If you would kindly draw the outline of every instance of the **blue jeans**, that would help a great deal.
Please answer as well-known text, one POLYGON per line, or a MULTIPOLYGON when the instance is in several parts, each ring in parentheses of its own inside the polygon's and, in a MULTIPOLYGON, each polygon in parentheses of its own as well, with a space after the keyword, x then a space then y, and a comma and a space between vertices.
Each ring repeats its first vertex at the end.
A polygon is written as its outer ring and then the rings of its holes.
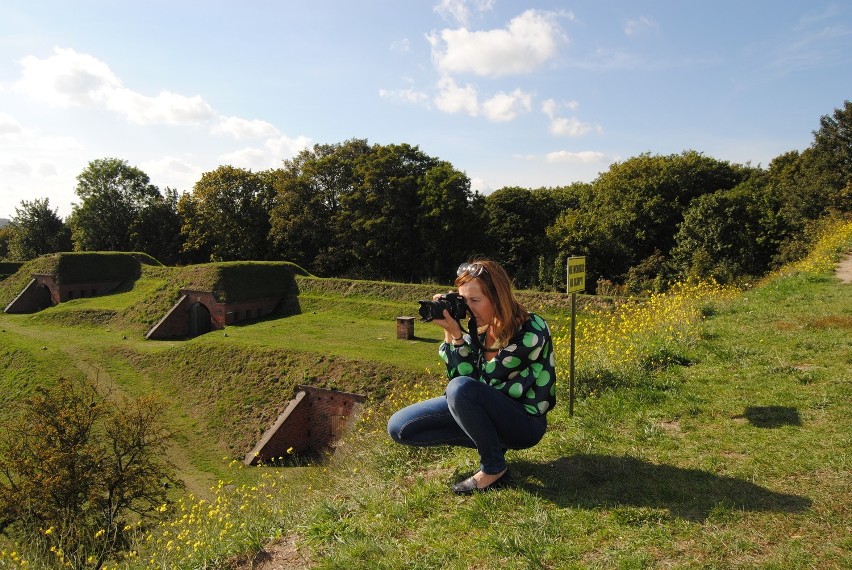
POLYGON ((505 455, 506 449, 522 449, 531 447, 540 441, 546 430, 547 422, 545 416, 533 416, 528 414, 520 403, 488 385, 470 377, 462 376, 450 381, 443 396, 413 404, 394 413, 388 421, 388 432, 393 440, 402 444, 416 446, 448 445, 475 448, 479 452, 482 471, 487 474, 497 474, 506 469, 505 455))

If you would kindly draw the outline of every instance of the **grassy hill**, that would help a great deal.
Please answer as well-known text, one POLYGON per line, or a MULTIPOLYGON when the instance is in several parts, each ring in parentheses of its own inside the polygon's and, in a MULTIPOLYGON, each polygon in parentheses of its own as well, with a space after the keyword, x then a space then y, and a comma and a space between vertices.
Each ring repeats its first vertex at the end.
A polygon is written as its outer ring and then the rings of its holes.
MULTIPOLYGON (((60 371, 63 376, 96 378, 105 385, 134 393, 152 391, 175 403, 173 411, 182 439, 179 454, 191 488, 202 493, 221 469, 213 466, 224 456, 241 458, 287 404, 297 384, 306 383, 349 390, 380 398, 391 383, 407 381, 432 361, 432 350, 422 350, 423 344, 436 349, 434 331, 417 329, 418 340, 397 341, 395 317, 416 310, 417 286, 398 285, 372 290, 377 284, 299 277, 301 314, 285 318, 274 318, 185 341, 146 341, 143 334, 174 304, 182 287, 219 291, 222 298, 245 298, 245 288, 232 286, 234 264, 171 268, 148 264, 141 266, 141 275, 114 294, 70 301, 31 315, 3 315, 0 364, 6 371, 0 383, 0 404, 19 398, 40 382, 52 382, 60 371), (360 330, 363 338, 352 334, 360 330)), ((33 272, 51 272, 57 261, 42 257, 24 266, 17 274, 0 284, 0 301, 10 301, 33 272)), ((270 271, 270 264, 248 264, 253 289, 258 289, 257 273, 270 271)))
MULTIPOLYGON (((128 393, 155 393, 170 403, 169 422, 179 434, 172 453, 192 494, 181 498, 170 521, 140 533, 137 555, 118 562, 118 568, 233 567, 245 563, 262 547, 285 567, 422 568, 843 568, 852 565, 850 524, 852 445, 852 285, 841 284, 831 273, 838 250, 852 246, 849 226, 832 245, 732 299, 701 303, 702 319, 686 334, 674 334, 664 343, 648 343, 650 316, 626 313, 646 351, 635 356, 610 336, 616 355, 585 345, 578 355, 580 383, 587 385, 572 417, 568 415, 566 362, 547 436, 537 447, 508 455, 517 487, 469 497, 454 497, 448 485, 477 469, 475 452, 458 449, 410 449, 392 444, 383 429, 388 414, 409 401, 441 393, 444 381, 435 352, 439 337, 436 327, 417 323, 414 341, 396 340, 394 317, 414 312, 417 300, 443 287, 299 278, 301 314, 228 329, 187 341, 144 341, 144 329, 163 310, 178 280, 171 268, 145 266, 132 288, 108 297, 73 300, 35 315, 0 315, 0 406, 59 375, 86 376, 128 393), (246 469, 236 462, 283 408, 299 382, 365 393, 370 397, 360 422, 326 464, 283 469, 246 469)), ((565 296, 524 293, 527 303, 547 315, 558 337, 566 338, 565 296)), ((586 301, 585 322, 604 321, 611 336, 618 321, 606 321, 608 303, 586 301)))

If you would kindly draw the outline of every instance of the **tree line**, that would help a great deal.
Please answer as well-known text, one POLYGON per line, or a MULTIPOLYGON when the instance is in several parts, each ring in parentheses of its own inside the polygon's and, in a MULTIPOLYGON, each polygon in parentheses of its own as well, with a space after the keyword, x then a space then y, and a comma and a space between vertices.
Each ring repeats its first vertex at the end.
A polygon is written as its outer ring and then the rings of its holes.
POLYGON ((720 161, 693 150, 664 156, 647 153, 614 164, 592 182, 549 188, 504 187, 486 196, 472 190, 467 174, 409 144, 372 145, 362 139, 316 145, 283 162, 283 167, 257 172, 225 165, 202 175, 190 192, 156 188, 144 172, 115 157, 93 160, 77 178, 77 202, 67 220, 61 220, 46 198, 22 202, 9 226, 0 230, 0 255, 18 261, 57 251, 143 251, 170 265, 237 260, 283 260, 295 262, 317 276, 416 282, 450 282, 459 262, 482 254, 503 263, 520 288, 564 290, 567 256, 584 255, 587 259, 587 283, 602 283, 629 292, 659 291, 674 281, 690 277, 714 278, 721 282, 738 282, 760 276, 778 265, 794 260, 805 251, 807 233, 826 216, 848 215, 852 207, 852 101, 843 106, 820 118, 812 143, 805 151, 791 151, 774 158, 766 168, 720 161))

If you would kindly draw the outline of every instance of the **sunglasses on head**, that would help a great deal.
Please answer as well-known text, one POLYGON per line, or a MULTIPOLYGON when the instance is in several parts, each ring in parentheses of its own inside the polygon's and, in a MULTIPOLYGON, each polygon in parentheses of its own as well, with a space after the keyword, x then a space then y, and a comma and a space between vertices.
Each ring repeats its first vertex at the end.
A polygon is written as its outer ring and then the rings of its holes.
POLYGON ((463 263, 458 267, 457 272, 457 276, 461 276, 466 273, 474 278, 478 278, 483 272, 487 272, 484 265, 480 263, 463 263))

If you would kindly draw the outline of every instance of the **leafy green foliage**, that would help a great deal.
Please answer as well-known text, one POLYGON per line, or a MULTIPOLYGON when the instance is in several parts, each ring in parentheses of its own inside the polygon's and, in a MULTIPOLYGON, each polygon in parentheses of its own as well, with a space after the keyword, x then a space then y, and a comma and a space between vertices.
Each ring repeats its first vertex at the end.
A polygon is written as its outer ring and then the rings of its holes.
MULTIPOLYGON (((846 100, 842 108, 835 109, 832 115, 825 115, 820 118, 820 128, 814 132, 814 141, 812 148, 816 161, 820 163, 820 170, 832 176, 831 185, 834 190, 847 189, 852 179, 852 101, 846 100)), ((846 202, 847 209, 851 206, 846 202)))
POLYGON ((62 251, 67 251, 71 249, 71 236, 70 231, 55 211, 49 208, 49 198, 35 200, 31 202, 24 200, 16 210, 16 215, 13 219, 10 226, 12 231, 8 254, 11 259, 25 261, 44 254, 62 251))
POLYGON ((488 220, 487 233, 492 250, 497 260, 510 272, 517 287, 526 288, 533 286, 538 280, 539 259, 544 256, 552 257, 551 244, 546 238, 546 228, 555 220, 555 210, 548 202, 549 195, 543 192, 535 192, 520 188, 515 187, 499 189, 485 198, 485 208, 488 220))
POLYGON ((6 226, 0 227, 0 259, 7 259, 9 252, 9 246, 14 233, 13 228, 7 224, 6 226))
POLYGON ((183 195, 177 204, 182 224, 181 231, 185 239, 184 251, 190 254, 194 261, 266 260, 269 255, 267 236, 270 228, 269 213, 273 202, 272 176, 269 172, 254 173, 248 170, 227 166, 222 166, 213 171, 205 173, 195 185, 192 193, 183 195))
POLYGON ((51 551, 63 562, 74 568, 98 566, 113 553, 126 548, 133 523, 154 517, 165 502, 168 485, 177 484, 172 467, 164 456, 171 437, 161 422, 162 404, 151 398, 111 401, 88 382, 60 379, 54 388, 41 387, 21 403, 19 409, 3 426, 0 442, 0 529, 20 540, 28 542, 47 559, 51 551))
POLYGON ((757 179, 744 182, 733 189, 715 192, 701 196, 693 201, 684 213, 684 220, 675 236, 676 245, 672 250, 672 261, 679 274, 697 278, 712 278, 723 283, 730 283, 746 278, 762 275, 769 269, 778 244, 772 237, 770 225, 773 219, 772 214, 764 207, 763 192, 766 185, 757 179))
POLYGON ((138 213, 130 227, 130 250, 144 252, 165 264, 172 265, 179 261, 183 243, 181 237, 181 221, 177 209, 178 199, 177 192, 167 187, 163 196, 154 196, 138 213))
MULTIPOLYGON (((774 158, 767 169, 719 161, 692 150, 666 156, 643 154, 613 165, 592 182, 532 190, 515 187, 500 188, 486 197, 473 191, 467 174, 409 144, 371 145, 364 139, 317 145, 284 162, 284 168, 255 173, 225 165, 203 175, 188 195, 167 189, 162 196, 143 172, 116 158, 95 160, 79 175, 77 191, 82 201, 69 219, 76 249, 142 250, 169 264, 217 261, 287 260, 323 277, 450 282, 457 263, 478 255, 500 260, 520 287, 548 290, 564 289, 566 256, 587 256, 586 277, 590 293, 595 283, 622 292, 660 291, 685 276, 713 276, 723 281, 743 282, 805 254, 800 238, 820 217, 852 211, 852 104, 847 100, 842 108, 822 117, 812 145, 803 151, 791 151, 774 158)), ((0 230, 0 256, 11 242, 14 232, 0 230)))
POLYGON ((587 282, 603 278, 623 282, 630 268, 660 253, 667 255, 674 245, 676 228, 683 220, 684 211, 693 199, 705 194, 734 187, 748 176, 746 169, 707 157, 692 150, 679 155, 661 156, 642 155, 614 165, 593 183, 593 191, 578 209, 563 213, 549 232, 559 249, 587 257, 587 282))
POLYGON ((448 280, 460 259, 476 251, 483 234, 478 198, 470 191, 469 181, 465 175, 410 145, 368 145, 366 140, 354 139, 338 145, 317 145, 285 163, 284 170, 276 174, 277 202, 271 216, 270 237, 278 257, 291 260, 322 276, 413 281, 436 279, 448 280))
POLYGON ((75 206, 69 220, 72 231, 72 239, 76 249, 87 251, 133 251, 132 227, 141 213, 152 203, 162 199, 158 189, 150 184, 148 174, 118 158, 106 158, 92 161, 77 178, 76 194, 82 201, 75 206))

